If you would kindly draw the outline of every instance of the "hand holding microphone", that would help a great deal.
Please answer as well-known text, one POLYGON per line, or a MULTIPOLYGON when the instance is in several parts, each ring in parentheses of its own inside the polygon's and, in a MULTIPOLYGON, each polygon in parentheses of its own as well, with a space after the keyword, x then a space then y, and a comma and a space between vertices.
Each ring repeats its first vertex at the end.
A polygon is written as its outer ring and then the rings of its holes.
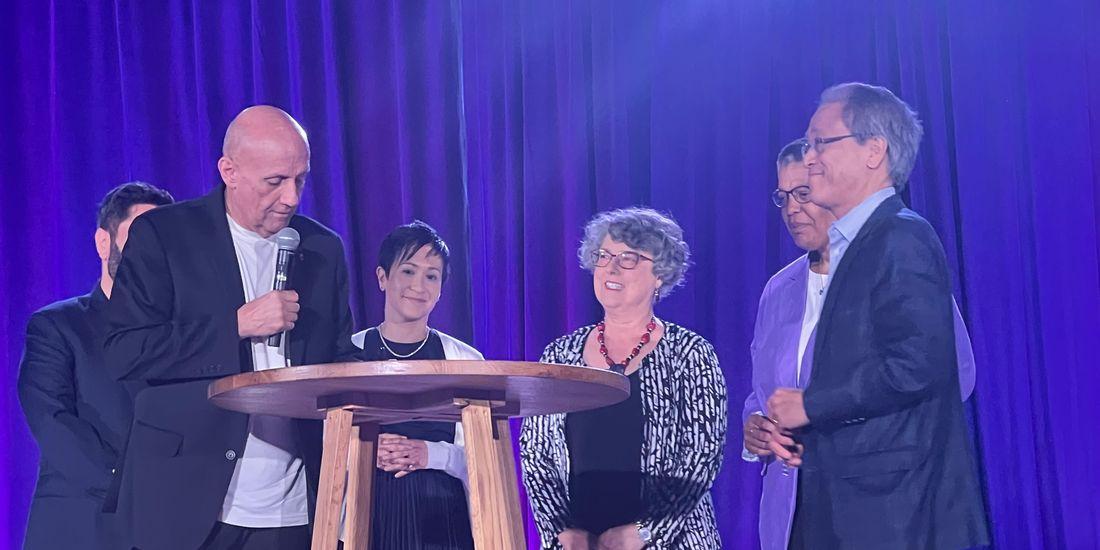
POLYGON ((238 330, 240 338, 267 337, 275 337, 286 331, 292 330, 297 319, 300 308, 297 292, 292 290, 276 290, 268 293, 254 300, 243 305, 237 312, 238 322, 238 330))
POLYGON ((286 226, 276 234, 277 252, 273 291, 243 305, 238 311, 238 331, 241 338, 252 337, 267 337, 267 345, 273 347, 280 345, 283 332, 293 329, 300 310, 298 293, 290 289, 290 276, 295 254, 300 242, 300 236, 295 229, 286 226))

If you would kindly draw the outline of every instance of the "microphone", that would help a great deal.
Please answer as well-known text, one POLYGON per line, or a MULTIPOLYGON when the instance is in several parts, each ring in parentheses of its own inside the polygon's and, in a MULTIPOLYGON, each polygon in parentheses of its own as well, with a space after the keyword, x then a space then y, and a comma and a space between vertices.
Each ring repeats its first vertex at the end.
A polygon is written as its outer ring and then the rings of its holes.
MULTIPOLYGON (((290 227, 285 227, 276 234, 277 254, 275 273, 273 285, 273 291, 286 290, 289 285, 289 276, 296 251, 300 243, 300 235, 296 230, 290 227)), ((284 333, 278 333, 268 337, 266 344, 271 347, 279 347, 284 333)))

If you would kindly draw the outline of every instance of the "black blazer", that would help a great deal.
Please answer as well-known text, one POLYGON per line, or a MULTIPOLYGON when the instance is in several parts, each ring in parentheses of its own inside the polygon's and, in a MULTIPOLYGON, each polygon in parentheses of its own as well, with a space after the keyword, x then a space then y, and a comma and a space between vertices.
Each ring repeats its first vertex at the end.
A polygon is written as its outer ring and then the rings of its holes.
MULTIPOLYGON (((221 510, 237 457, 242 453, 247 436, 247 416, 217 408, 207 401, 207 388, 212 380, 253 369, 248 341, 239 338, 235 312, 244 302, 241 277, 226 216, 222 184, 204 198, 168 205, 146 213, 133 222, 107 310, 109 331, 104 348, 109 365, 117 379, 139 382, 134 401, 134 419, 122 469, 118 509, 130 520, 134 545, 144 550, 197 548, 211 530, 221 510)), ((295 215, 289 224, 301 234, 298 260, 290 284, 299 293, 302 310, 289 340, 289 354, 293 365, 324 363, 353 357, 356 350, 350 340, 352 319, 348 303, 348 275, 341 241, 335 233, 309 218, 295 215)), ((320 462, 321 434, 319 422, 298 421, 298 446, 304 458, 311 495, 315 495, 320 462)))
POLYGON ((959 394, 950 287, 945 254, 932 227, 893 195, 875 210, 845 253, 833 276, 817 329, 811 378, 803 399, 811 425, 798 436, 805 445, 797 512, 812 546, 824 548, 965 548, 987 542, 986 520, 959 394))
POLYGON ((29 426, 39 446, 39 475, 32 501, 24 548, 118 548, 120 544, 113 514, 102 513, 104 502, 129 428, 131 403, 128 393, 104 368, 102 346, 106 331, 103 309, 107 300, 98 283, 90 294, 52 304, 34 313, 28 323, 18 382, 19 397, 29 426))

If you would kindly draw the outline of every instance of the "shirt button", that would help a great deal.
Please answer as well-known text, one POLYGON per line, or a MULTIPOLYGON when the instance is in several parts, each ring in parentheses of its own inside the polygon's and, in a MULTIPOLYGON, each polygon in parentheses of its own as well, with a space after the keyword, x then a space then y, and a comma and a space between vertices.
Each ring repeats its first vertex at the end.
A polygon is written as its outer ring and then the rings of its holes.
POLYGON ((225 458, 230 461, 236 460, 237 454, 234 450, 230 449, 225 452, 225 458))
POLYGON ((114 475, 116 474, 116 469, 114 468, 113 467, 110 471, 111 474, 114 475))

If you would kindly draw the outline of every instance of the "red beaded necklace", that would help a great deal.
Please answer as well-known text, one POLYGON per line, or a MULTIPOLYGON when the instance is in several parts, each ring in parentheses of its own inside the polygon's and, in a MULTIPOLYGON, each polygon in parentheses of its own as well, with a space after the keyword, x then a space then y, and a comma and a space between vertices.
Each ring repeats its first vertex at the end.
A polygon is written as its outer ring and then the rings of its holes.
POLYGON ((597 330, 597 340, 600 345, 599 350, 601 354, 605 359, 610 369, 614 372, 623 374, 630 363, 640 352, 645 345, 650 342, 652 332, 656 329, 657 325, 656 318, 652 316, 650 321, 646 326, 646 331, 641 337, 638 344, 634 348, 627 358, 621 363, 617 363, 610 358, 605 341, 605 330, 606 326, 604 321, 600 321, 596 326, 597 330))

